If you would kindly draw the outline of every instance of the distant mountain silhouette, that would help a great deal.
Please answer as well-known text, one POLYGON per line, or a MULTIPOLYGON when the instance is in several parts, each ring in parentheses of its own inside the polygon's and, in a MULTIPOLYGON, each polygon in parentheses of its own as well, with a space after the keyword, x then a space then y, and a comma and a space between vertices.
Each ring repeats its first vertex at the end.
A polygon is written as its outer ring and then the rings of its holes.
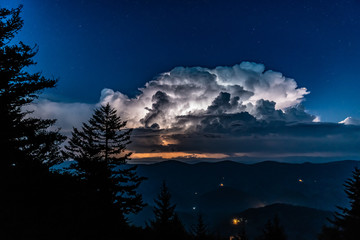
POLYGON ((328 211, 324 211, 311 208, 304 207, 285 204, 273 204, 268 206, 259 208, 252 208, 237 214, 223 218, 222 221, 213 229, 225 236, 233 235, 239 230, 239 226, 235 226, 230 222, 232 218, 241 218, 246 219, 246 231, 250 238, 253 239, 261 234, 266 223, 269 219, 273 219, 276 214, 278 216, 280 223, 284 228, 286 234, 289 240, 313 240, 317 239, 317 235, 321 230, 323 224, 327 224, 326 218, 332 216, 332 213, 328 211))
POLYGON ((347 205, 347 199, 343 190, 343 183, 350 176, 354 166, 359 166, 360 161, 353 161, 349 160, 335 162, 316 164, 312 163, 294 164, 269 161, 253 164, 244 164, 230 161, 226 161, 214 163, 205 162, 194 164, 188 164, 176 161, 169 161, 147 165, 139 165, 138 172, 141 176, 145 176, 149 178, 140 186, 139 190, 144 196, 144 200, 151 204, 158 190, 162 180, 166 180, 174 200, 178 206, 178 210, 185 211, 191 211, 195 204, 199 203, 200 196, 203 198, 210 192, 216 191, 221 183, 227 188, 239 191, 245 195, 250 196, 265 205, 276 203, 286 203, 316 208, 324 210, 336 210, 335 205, 347 205))
POLYGON ((195 223, 198 211, 202 212, 205 221, 211 229, 225 235, 229 234, 234 230, 231 226, 230 221, 233 217, 244 217, 248 220, 247 229, 250 236, 260 235, 267 220, 273 218, 276 213, 289 236, 289 240, 316 239, 316 234, 321 231, 321 226, 326 223, 326 217, 332 216, 330 212, 336 210, 336 206, 349 206, 344 190, 343 183, 350 175, 355 166, 359 167, 360 162, 348 160, 320 164, 310 163, 294 164, 269 161, 253 164, 246 164, 229 161, 218 162, 214 163, 206 162, 191 164, 175 161, 168 161, 146 165, 138 165, 138 174, 149 178, 139 186, 139 191, 143 196, 144 201, 150 204, 136 216, 131 216, 130 220, 137 225, 144 225, 146 221, 153 218, 152 208, 154 199, 159 191, 162 181, 165 180, 172 195, 173 203, 177 204, 176 210, 187 228, 195 223))

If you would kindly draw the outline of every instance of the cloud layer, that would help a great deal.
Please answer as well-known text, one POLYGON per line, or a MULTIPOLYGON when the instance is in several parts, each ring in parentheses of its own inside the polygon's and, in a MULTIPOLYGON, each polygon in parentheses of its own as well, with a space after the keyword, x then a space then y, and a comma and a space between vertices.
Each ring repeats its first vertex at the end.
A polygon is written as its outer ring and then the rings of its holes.
POLYGON ((95 107, 95 106, 91 104, 81 103, 70 103, 54 102, 43 99, 33 104, 26 107, 26 110, 33 111, 33 115, 40 118, 47 119, 56 119, 55 128, 61 128, 62 135, 63 134, 69 137, 73 127, 81 127, 82 122, 87 122, 91 116, 95 107))

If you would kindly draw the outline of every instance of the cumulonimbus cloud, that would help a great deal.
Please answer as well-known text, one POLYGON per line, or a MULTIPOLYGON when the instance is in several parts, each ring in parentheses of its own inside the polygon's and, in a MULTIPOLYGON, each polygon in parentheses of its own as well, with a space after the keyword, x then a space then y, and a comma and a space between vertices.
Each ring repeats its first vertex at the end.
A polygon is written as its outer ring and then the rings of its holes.
POLYGON ((134 128, 130 150, 135 152, 133 158, 156 157, 204 157, 212 158, 222 156, 330 156, 355 156, 359 154, 360 126, 355 126, 352 118, 340 123, 319 123, 319 118, 307 112, 302 105, 304 98, 309 92, 306 88, 298 86, 294 79, 285 77, 281 73, 265 69, 264 65, 248 62, 243 63, 229 67, 217 67, 213 69, 198 67, 177 67, 168 72, 163 73, 140 89, 140 94, 133 98, 113 89, 102 89, 99 103, 93 105, 78 103, 55 103, 47 101, 41 101, 31 107, 37 116, 58 119, 58 126, 62 127, 68 136, 72 126, 80 126, 81 122, 86 122, 90 116, 93 108, 103 104, 109 103, 116 108, 122 119, 128 122, 127 127, 134 128))
MULTIPOLYGON (((187 116, 201 116, 206 117, 212 114, 233 114, 247 112, 257 119, 270 120, 284 120, 289 117, 294 121, 311 121, 315 118, 305 112, 299 105, 303 100, 305 95, 309 93, 306 88, 299 88, 293 79, 284 77, 281 73, 269 70, 265 71, 265 65, 248 62, 243 63, 229 67, 219 67, 212 69, 197 67, 178 67, 168 72, 160 74, 157 78, 147 83, 144 88, 138 89, 142 92, 135 98, 131 98, 121 93, 108 89, 104 89, 101 94, 101 103, 109 102, 118 109, 123 117, 127 119, 130 127, 138 128, 138 127, 167 129, 175 127, 179 127, 178 120, 187 116)), ((193 127, 192 122, 187 121, 183 128, 193 127)))

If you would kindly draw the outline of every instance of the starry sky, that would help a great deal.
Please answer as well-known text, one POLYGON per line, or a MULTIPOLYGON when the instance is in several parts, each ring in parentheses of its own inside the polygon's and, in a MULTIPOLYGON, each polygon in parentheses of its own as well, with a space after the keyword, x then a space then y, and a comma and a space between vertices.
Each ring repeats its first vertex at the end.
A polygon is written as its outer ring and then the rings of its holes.
MULTIPOLYGON (((155 135, 162 144, 151 143, 147 150, 134 146, 140 152, 146 153, 158 151, 160 145, 164 148, 159 152, 205 152, 202 148, 185 147, 183 139, 197 139, 202 134, 214 134, 212 141, 221 133, 239 142, 239 134, 214 128, 213 120, 208 117, 223 114, 244 125, 252 126, 250 130, 241 128, 241 138, 261 131, 262 149, 270 148, 262 154, 271 152, 280 156, 297 155, 305 149, 295 149, 301 134, 301 141, 312 139, 320 144, 306 154, 310 156, 358 156, 355 145, 351 148, 345 140, 339 145, 329 138, 340 135, 345 139, 351 133, 354 140, 358 135, 357 125, 346 126, 335 124, 350 116, 355 124, 360 118, 360 100, 358 93, 360 86, 360 2, 355 0, 303 0, 274 1, 256 0, 233 1, 193 0, 172 1, 58 0, 0 0, 1 7, 15 7, 23 3, 24 27, 15 40, 39 45, 39 51, 36 57, 38 64, 32 71, 42 71, 45 76, 59 78, 57 89, 46 90, 42 96, 44 117, 52 116, 56 110, 58 119, 67 115, 62 107, 79 111, 81 116, 58 120, 65 131, 69 125, 76 125, 87 117, 92 106, 107 99, 121 108, 121 101, 130 101, 139 116, 140 109, 144 112, 142 116, 132 117, 130 111, 124 112, 132 126, 139 129, 139 144, 155 135), (180 98, 170 89, 165 90, 163 83, 168 81, 175 87, 174 81, 192 79, 190 86, 194 86, 204 78, 204 85, 214 81, 210 75, 224 82, 216 82, 217 92, 212 87, 204 106, 193 105, 194 99, 187 98, 191 112, 174 112, 172 107, 180 98), (267 84, 278 81, 282 76, 286 79, 281 91, 267 90, 260 85, 243 83, 239 103, 234 109, 235 90, 227 87, 226 77, 240 72, 242 77, 251 78, 255 74, 267 84), (274 147, 268 141, 268 135, 285 135, 290 135, 278 142, 295 139, 293 149, 283 152, 280 144, 274 147), (179 134, 180 114, 182 124, 186 123, 188 127, 179 134), (328 151, 335 143, 339 147, 335 155, 328 151), (287 123, 283 128, 271 123, 280 120, 287 123), (267 70, 280 74, 276 76, 265 74, 267 70), (298 123, 301 127, 289 126, 289 121, 298 123), (234 115, 244 110, 249 116, 234 115), (295 109, 291 113, 284 110, 288 107, 295 109), (133 100, 142 95, 143 102, 133 100), (251 93, 253 98, 242 97, 251 93), (310 132, 316 132, 318 136, 312 136, 310 132), (48 108, 53 110, 46 116, 48 108), (197 133, 190 131, 196 127, 197 133), (280 100, 277 95, 285 96, 280 100), (297 105, 301 103, 300 111, 297 105)), ((223 154, 227 156, 246 155, 224 147, 211 154, 223 154)), ((254 152, 259 152, 259 148, 246 146, 254 152)), ((235 125, 227 125, 217 117, 222 127, 235 125)))

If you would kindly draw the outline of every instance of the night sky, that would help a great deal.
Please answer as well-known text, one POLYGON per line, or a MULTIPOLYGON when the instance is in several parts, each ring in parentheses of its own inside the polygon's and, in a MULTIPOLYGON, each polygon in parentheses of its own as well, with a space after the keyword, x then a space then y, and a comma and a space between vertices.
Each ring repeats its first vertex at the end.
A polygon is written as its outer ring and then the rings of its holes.
POLYGON ((120 101, 130 101, 138 116, 142 110, 144 115, 133 117, 132 109, 123 113, 135 129, 133 151, 145 154, 157 152, 199 154, 206 153, 215 157, 258 156, 291 156, 354 157, 359 156, 359 125, 336 124, 350 116, 355 124, 360 117, 360 60, 360 2, 356 0, 342 1, 329 0, 279 1, 220 1, 202 0, 162 1, 38 0, 0 0, 2 7, 15 7, 23 3, 24 28, 18 35, 16 41, 39 45, 39 51, 36 57, 38 64, 33 70, 41 70, 45 76, 59 78, 57 89, 45 91, 37 107, 43 117, 56 117, 65 132, 73 126, 87 120, 93 105, 108 100, 119 108, 124 105, 120 101), (186 98, 190 105, 189 111, 174 110, 177 102, 183 102, 173 90, 164 88, 164 83, 175 86, 174 82, 192 79, 187 87, 193 87, 203 81, 204 85, 237 72, 239 68, 242 76, 257 81, 255 75, 262 79, 259 84, 244 82, 242 86, 244 91, 235 107, 235 91, 223 82, 218 91, 206 88, 207 97, 203 107, 192 105, 197 99, 186 98), (284 83, 278 89, 262 87, 272 79, 286 77, 284 83), (271 76, 264 74, 268 69, 281 75, 271 76), (68 112, 76 109, 78 116, 68 112), (216 145, 215 149, 209 149, 209 144, 216 145), (294 79, 297 85, 293 86, 290 79, 294 79), (133 100, 140 95, 144 96, 139 100, 133 100), (181 67, 203 67, 178 69, 181 67), (224 66, 221 72, 217 66, 224 66), (144 85, 152 80, 153 84, 144 85), (139 88, 148 89, 142 92, 139 88), (285 111, 289 107, 294 110, 285 111), (156 94, 160 89, 162 94, 156 94))

